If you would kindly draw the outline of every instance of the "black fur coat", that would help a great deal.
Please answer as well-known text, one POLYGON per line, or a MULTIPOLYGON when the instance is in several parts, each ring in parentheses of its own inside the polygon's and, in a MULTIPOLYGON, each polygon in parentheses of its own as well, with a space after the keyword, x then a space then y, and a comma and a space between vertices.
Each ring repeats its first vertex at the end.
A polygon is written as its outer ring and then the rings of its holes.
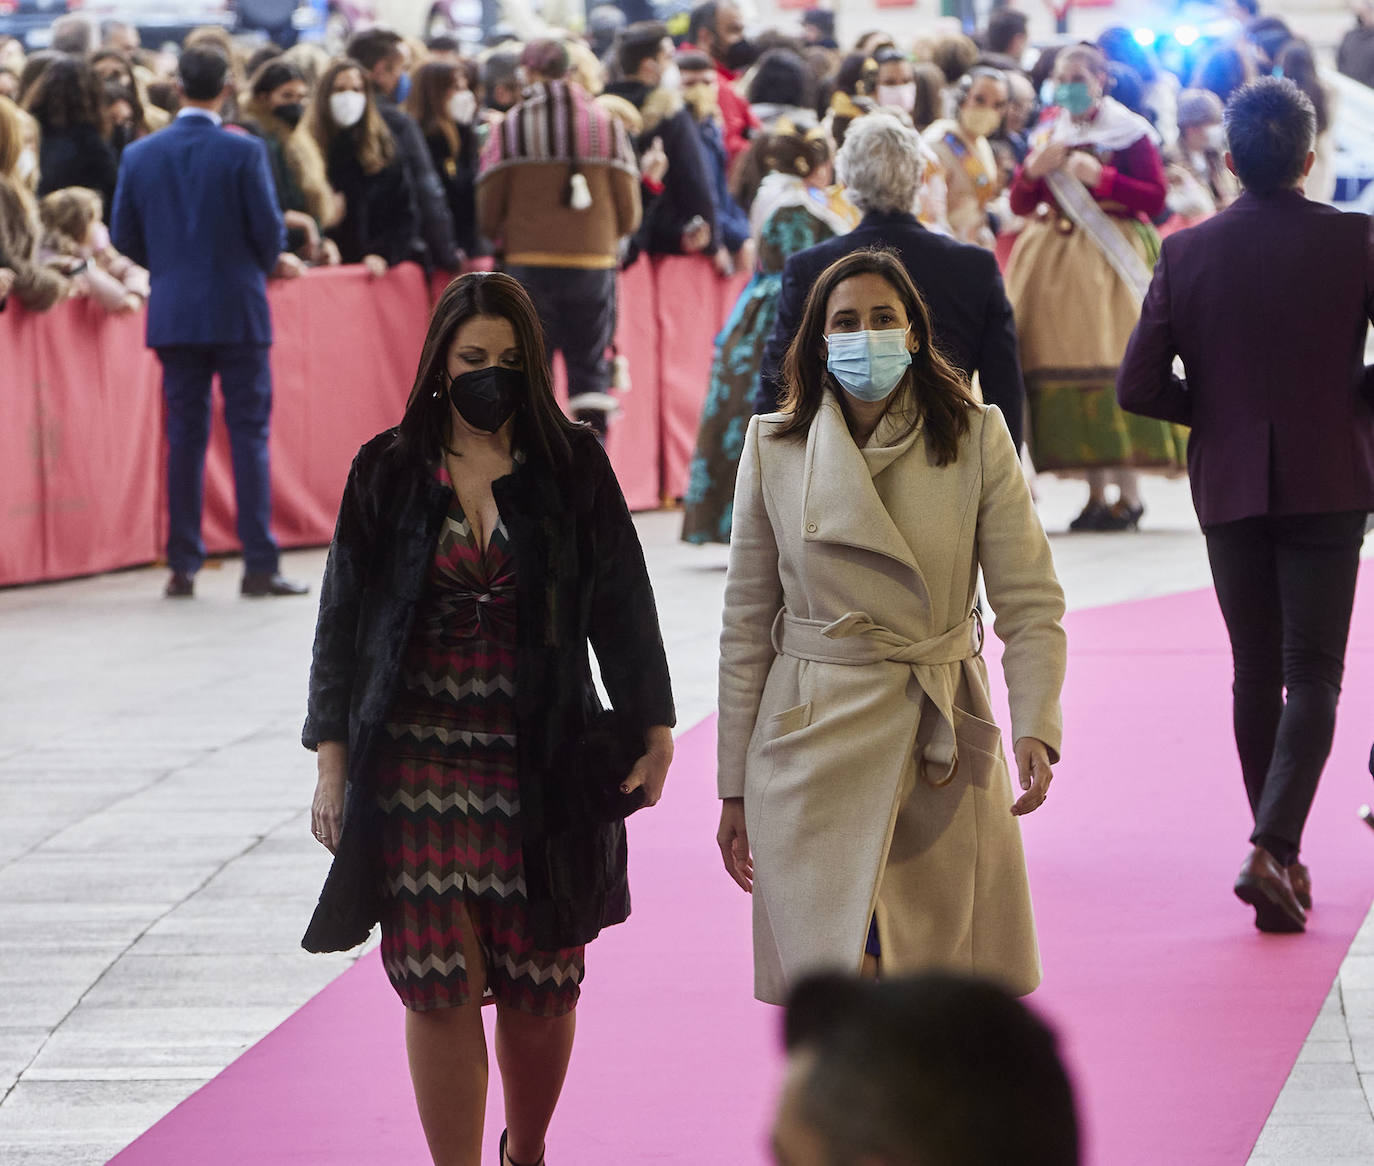
MULTIPOLYGON (((591 810, 575 745, 600 706, 589 665, 588 642, 595 652, 606 691, 626 733, 676 722, 655 604, 636 531, 609 462, 590 432, 573 434, 571 467, 560 474, 531 456, 493 485, 493 493, 515 549, 517 581, 517 771, 524 828, 523 858, 533 930, 537 946, 549 950, 583 944, 630 913, 624 821, 601 821, 591 810)), ((452 495, 428 467, 407 462, 400 454, 393 429, 362 446, 348 477, 322 586, 303 743, 313 750, 321 741, 347 741, 349 772, 342 837, 303 944, 310 951, 345 950, 363 941, 380 917, 382 898, 380 843, 382 820, 373 785, 378 754, 418 602, 425 588, 438 535, 452 495)))

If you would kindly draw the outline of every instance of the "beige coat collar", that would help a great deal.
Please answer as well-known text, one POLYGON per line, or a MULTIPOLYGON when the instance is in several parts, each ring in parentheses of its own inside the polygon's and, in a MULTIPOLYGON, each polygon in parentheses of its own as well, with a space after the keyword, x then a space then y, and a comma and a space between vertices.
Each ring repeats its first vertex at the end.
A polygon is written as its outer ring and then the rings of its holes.
POLYGON ((868 447, 860 450, 850 433, 841 406, 828 388, 807 437, 804 507, 804 540, 836 543, 882 554, 904 565, 922 578, 911 548, 892 520, 872 480, 912 446, 920 436, 921 424, 899 440, 898 436, 908 423, 908 415, 893 408, 880 421, 868 447))

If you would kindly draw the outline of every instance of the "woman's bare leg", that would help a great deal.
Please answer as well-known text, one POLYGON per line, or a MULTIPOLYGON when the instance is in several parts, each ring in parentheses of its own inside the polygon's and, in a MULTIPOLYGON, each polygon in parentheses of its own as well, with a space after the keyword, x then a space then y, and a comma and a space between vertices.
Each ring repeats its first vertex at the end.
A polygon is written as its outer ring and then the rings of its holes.
POLYGON ((545 1137, 565 1080, 575 1033, 575 1010, 553 1019, 534 1016, 498 1003, 495 1043, 503 1087, 508 1135, 507 1152, 511 1160, 530 1166, 539 1162, 544 1152, 545 1137))
POLYGON ((481 1015, 481 1002, 486 982, 484 959, 469 917, 464 924, 464 955, 470 994, 468 1004, 424 1012, 406 1011, 406 1036, 409 1065, 420 1117, 434 1166, 480 1166, 488 1077, 487 1045, 481 1015))
POLYGON ((1088 504, 1106 505, 1106 489, 1110 474, 1108 470, 1094 468, 1087 471, 1086 476, 1089 489, 1088 504))

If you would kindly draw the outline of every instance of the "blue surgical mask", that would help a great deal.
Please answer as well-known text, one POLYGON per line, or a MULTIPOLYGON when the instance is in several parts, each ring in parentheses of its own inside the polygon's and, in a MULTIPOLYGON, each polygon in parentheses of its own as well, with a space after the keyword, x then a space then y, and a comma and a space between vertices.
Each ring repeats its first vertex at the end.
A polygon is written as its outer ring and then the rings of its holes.
POLYGON ((392 99, 398 104, 405 102, 411 90, 411 76, 407 73, 403 73, 399 79, 392 99))
POLYGON ((1081 116, 1093 108, 1094 95, 1086 82, 1061 83, 1055 87, 1054 103, 1064 109, 1073 116, 1081 116))
POLYGON ((912 363, 911 354, 906 345, 907 329, 883 329, 831 334, 825 337, 828 348, 827 368, 846 392, 860 400, 871 403, 882 401, 892 393, 912 363))

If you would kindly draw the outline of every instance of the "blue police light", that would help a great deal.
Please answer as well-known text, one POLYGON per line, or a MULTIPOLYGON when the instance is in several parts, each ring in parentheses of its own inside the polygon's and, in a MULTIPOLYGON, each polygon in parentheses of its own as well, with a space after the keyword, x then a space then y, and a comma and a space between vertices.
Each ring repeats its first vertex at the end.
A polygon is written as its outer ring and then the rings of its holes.
POLYGON ((1200 35, 1198 29, 1190 25, 1182 25, 1175 31, 1174 38, 1179 45, 1185 47, 1190 47, 1198 41, 1200 35))
POLYGON ((1153 46, 1157 39, 1156 33, 1152 30, 1147 28, 1139 28, 1134 31, 1133 37, 1136 43, 1144 48, 1149 48, 1153 46))

